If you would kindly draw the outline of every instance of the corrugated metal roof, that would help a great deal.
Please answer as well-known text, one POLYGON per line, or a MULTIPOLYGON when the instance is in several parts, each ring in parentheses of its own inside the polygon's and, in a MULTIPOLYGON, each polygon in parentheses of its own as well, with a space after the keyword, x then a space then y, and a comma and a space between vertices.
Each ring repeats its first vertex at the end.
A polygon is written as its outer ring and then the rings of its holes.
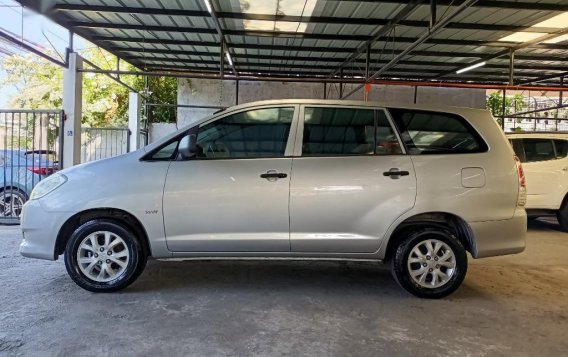
MULTIPOLYGON (((327 76, 360 46, 405 8, 408 2, 392 0, 378 1, 316 1, 309 17, 298 18, 306 4, 306 0, 298 0, 295 13, 257 13, 254 9, 271 8, 271 1, 275 2, 273 8, 277 10, 276 0, 264 0, 261 7, 253 0, 248 0, 249 7, 245 9, 243 0, 211 0, 223 34, 219 34, 204 1, 154 0, 54 0, 55 9, 47 15, 58 23, 141 68, 219 71, 220 43, 222 35, 238 71, 260 73, 264 76, 279 75, 327 76), (267 31, 251 31, 247 26, 247 20, 271 28, 267 31), (279 27, 298 29, 298 31, 272 30, 279 27), (304 33, 301 29, 299 20, 306 25, 304 33)), ((508 80, 508 60, 506 56, 489 60, 487 65, 456 76, 455 70, 494 54, 515 43, 498 44, 500 39, 518 31, 558 31, 558 29, 528 28, 568 10, 568 0, 504 0, 480 1, 462 12, 444 28, 403 58, 394 66, 382 74, 380 78, 434 79, 445 73, 442 79, 455 81, 504 82, 508 80)), ((427 32, 431 15, 429 1, 424 1, 390 31, 372 44, 371 70, 376 71, 427 32)), ((568 72, 568 42, 552 44, 539 44, 516 51, 516 77, 519 82, 545 75, 568 72)), ((362 76, 365 70, 365 54, 361 54, 356 61, 345 66, 344 74, 348 76, 362 76)), ((438 20, 456 9, 456 5, 447 6, 451 1, 438 0, 437 13, 438 20)), ((19 0, 24 5, 34 6, 39 1, 19 0)))

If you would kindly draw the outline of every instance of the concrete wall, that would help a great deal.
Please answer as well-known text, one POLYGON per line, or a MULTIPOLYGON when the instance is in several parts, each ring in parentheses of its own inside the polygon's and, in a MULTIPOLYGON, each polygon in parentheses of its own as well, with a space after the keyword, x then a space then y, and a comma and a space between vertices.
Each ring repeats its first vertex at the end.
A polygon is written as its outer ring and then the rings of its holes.
MULTIPOLYGON (((236 90, 234 81, 223 81, 204 79, 178 79, 178 104, 185 105, 220 106, 225 107, 235 105, 236 101, 236 90)), ((258 100, 295 98, 308 99, 322 99, 324 95, 324 85, 317 83, 260 82, 239 81, 239 104, 258 100)), ((448 105, 481 108, 485 108, 486 93, 484 89, 473 89, 430 87, 418 87, 416 95, 416 103, 422 103, 448 105)), ((414 103, 415 87, 405 86, 395 86, 373 85, 368 100, 404 103, 414 103)), ((180 127, 191 123, 213 113, 217 109, 178 108, 178 123, 180 127)), ((338 98, 338 85, 328 85, 328 99, 338 98)), ((363 91, 361 90, 348 99, 363 100, 363 91)), ((355 85, 347 85, 343 92, 348 94, 355 85)))
POLYGON ((148 143, 151 143, 177 130, 177 125, 173 123, 153 123, 151 124, 150 125, 150 130, 149 134, 148 143))

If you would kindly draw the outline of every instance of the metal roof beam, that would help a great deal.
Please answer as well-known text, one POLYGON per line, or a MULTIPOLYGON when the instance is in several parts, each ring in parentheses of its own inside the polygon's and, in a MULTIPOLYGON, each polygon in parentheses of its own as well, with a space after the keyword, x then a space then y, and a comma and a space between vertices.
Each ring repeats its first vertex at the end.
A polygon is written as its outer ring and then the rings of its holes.
MULTIPOLYGON (((95 40, 103 42, 127 42, 170 45, 183 45, 213 47, 218 47, 218 43, 206 41, 193 41, 152 38, 119 37, 117 36, 93 36, 95 40)), ((478 47, 483 46, 492 47, 509 48, 521 44, 520 42, 510 42, 471 40, 442 39, 430 38, 425 43, 434 44, 464 46, 474 46, 478 47)), ((354 52, 357 48, 333 47, 312 47, 290 46, 264 45, 240 43, 231 43, 233 48, 277 49, 282 48, 288 50, 300 48, 304 48, 304 50, 330 52, 354 52)), ((568 50, 568 45, 564 44, 545 44, 541 43, 529 46, 530 48, 564 50, 568 50)), ((400 43, 413 43, 417 38, 407 37, 396 37, 388 39, 384 37, 379 41, 392 41, 400 43)))
MULTIPOLYGON (((115 23, 78 21, 68 21, 67 25, 74 28, 108 28, 128 30, 173 32, 190 33, 215 33, 213 29, 207 28, 167 26, 141 25, 123 23, 119 24, 115 23)), ((356 40, 365 41, 372 40, 373 36, 306 33, 279 31, 241 30, 228 30, 226 29, 222 32, 227 35, 249 36, 262 37, 276 37, 325 39, 356 40)), ((444 27, 453 29, 516 32, 520 31, 550 33, 558 29, 556 28, 527 27, 529 26, 474 23, 452 22, 444 27)), ((361 25, 384 26, 389 24, 390 20, 386 19, 344 18, 329 17, 321 19, 315 17, 305 18, 294 16, 286 16, 286 21, 316 23, 331 24, 335 23, 361 25)), ((409 27, 429 28, 429 21, 401 20, 396 24, 409 27)), ((247 14, 247 19, 270 21, 283 21, 278 19, 278 15, 260 15, 256 18, 251 16, 251 14, 247 14)))
POLYGON ((452 70, 441 73, 436 76, 436 80, 450 74, 463 68, 466 68, 472 66, 502 57, 510 54, 510 51, 515 51, 523 49, 535 44, 549 40, 568 33, 568 28, 564 28, 553 33, 542 36, 532 40, 528 41, 505 50, 500 51, 496 53, 490 55, 484 56, 480 59, 476 61, 456 67, 452 70))
POLYGON ((568 71, 565 72, 551 75, 542 76, 532 80, 521 82, 520 85, 522 85, 536 83, 558 78, 559 80, 564 77, 567 76, 568 76, 568 71))
MULTIPOLYGON (((380 28, 365 42, 358 47, 351 56, 350 56, 342 63, 338 66, 330 73, 330 77, 334 75, 340 71, 343 67, 347 65, 358 57, 364 52, 366 51, 370 54, 372 44, 376 42, 387 34, 394 29, 396 25, 411 14, 418 6, 421 0, 412 0, 396 14, 393 19, 390 20, 380 28)), ((368 65, 367 68, 367 73, 368 71, 368 65)))
MULTIPOLYGON (((245 60, 242 64, 250 66, 255 65, 263 67, 281 67, 300 68, 331 69, 335 68, 334 64, 325 65, 315 64, 294 64, 289 62, 323 62, 327 63, 334 62, 340 62, 342 58, 293 57, 281 56, 259 55, 237 54, 234 58, 245 60), (286 63, 259 63, 245 61, 249 59, 274 60, 286 61, 286 63)), ((220 62, 213 60, 195 60, 184 58, 160 57, 152 57, 136 55, 132 56, 128 55, 125 60, 148 61, 159 61, 177 63, 190 63, 217 64, 220 62)), ((550 71, 566 71, 568 67, 564 65, 550 65, 542 64, 528 65, 516 64, 514 69, 521 70, 550 71)), ((402 60, 397 63, 401 65, 418 66, 443 67, 453 67, 456 63, 440 62, 428 62, 412 60, 402 60)), ((489 64, 479 69, 482 71, 484 68, 489 69, 508 70, 510 65, 504 64, 489 64)), ((189 55, 216 57, 220 54, 210 53, 193 52, 189 55)), ((376 66, 389 63, 389 60, 378 60, 371 58, 371 63, 376 66)), ((360 60, 355 62, 362 65, 366 63, 366 60, 360 60)))
MULTIPOLYGON (((110 49, 123 52, 132 52, 146 54, 165 54, 174 55, 205 56, 214 57, 219 56, 219 52, 186 50, 164 49, 133 47, 111 47, 110 49)), ((242 54, 236 53, 234 57, 265 59, 285 60, 292 61, 314 61, 337 62, 344 61, 345 57, 327 57, 305 56, 284 56, 268 55, 242 54)), ((484 56, 484 53, 436 51, 414 51, 413 55, 417 56, 432 57, 465 58, 480 58, 484 56)), ((515 57, 517 61, 539 61, 562 62, 568 62, 568 57, 553 55, 528 53, 523 55, 517 53, 515 57)), ((313 48, 280 46, 267 46, 260 49, 273 50, 315 52, 313 48)), ((348 53, 353 51, 338 51, 334 48, 323 48, 319 51, 348 53)), ((377 63, 377 57, 371 57, 371 63, 377 63)), ((245 44, 241 47, 234 45, 233 48, 248 48, 245 44)), ((380 50, 374 50, 371 54, 379 54, 380 50)), ((414 61, 417 65, 425 63, 420 61, 414 61)), ((446 63, 447 66, 452 66, 457 63, 446 63)), ((356 60, 355 63, 365 63, 361 60, 356 60)), ((394 52, 395 55, 403 51, 399 50, 394 52)), ((388 54, 394 54, 391 50, 388 54)), ((128 55, 126 57, 136 56, 134 55, 128 55)), ((412 61, 400 61, 411 63, 412 61)))
MULTIPOLYGON (((537 3, 533 1, 519 1, 515 2, 511 1, 493 0, 480 0, 471 7, 480 8, 489 8, 506 9, 527 10, 550 11, 568 11, 568 4, 562 3, 558 4, 548 3, 537 3)), ((331 1, 360 2, 367 3, 375 3, 377 2, 395 4, 406 3, 401 0, 327 0, 331 1)), ((443 6, 449 6, 455 3, 455 0, 437 0, 438 5, 443 6)), ((424 5, 428 4, 430 0, 421 0, 424 5)))
MULTIPOLYGON (((367 83, 377 78, 394 66, 405 56, 413 51, 417 47, 433 36, 439 31, 446 27, 450 22, 479 0, 466 0, 458 6, 457 6, 455 10, 441 19, 431 28, 413 43, 404 49, 401 53, 397 55, 388 63, 381 67, 381 68, 364 81, 367 83)), ((362 84, 347 94, 346 98, 361 89, 364 85, 362 84)))

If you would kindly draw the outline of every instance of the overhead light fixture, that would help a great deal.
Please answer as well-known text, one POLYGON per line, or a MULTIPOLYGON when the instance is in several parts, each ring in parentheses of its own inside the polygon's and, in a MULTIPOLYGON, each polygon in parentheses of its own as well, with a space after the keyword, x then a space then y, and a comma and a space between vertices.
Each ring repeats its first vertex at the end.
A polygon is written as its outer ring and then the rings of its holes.
POLYGON ((208 12, 212 14, 213 12, 212 6, 210 2, 210 0, 204 0, 206 7, 208 11, 208 12))
POLYGON ((468 67, 463 68, 456 71, 457 74, 460 74, 486 65, 486 62, 481 62, 476 64, 475 64, 468 67))
POLYGON ((231 57, 229 53, 227 51, 225 54, 228 61, 231 66, 233 66, 233 62, 231 57))

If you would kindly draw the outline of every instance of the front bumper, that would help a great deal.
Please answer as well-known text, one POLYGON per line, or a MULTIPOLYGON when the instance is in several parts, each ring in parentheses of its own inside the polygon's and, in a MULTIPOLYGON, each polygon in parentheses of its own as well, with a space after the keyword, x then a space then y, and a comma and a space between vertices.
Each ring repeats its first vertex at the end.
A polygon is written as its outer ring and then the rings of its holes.
POLYGON ((527 228, 527 218, 525 209, 521 207, 517 207, 514 215, 511 219, 494 221, 476 222, 469 223, 475 238, 475 248, 473 254, 474 258, 479 258, 519 253, 524 251, 527 228))
POLYGON ((21 218, 21 227, 23 238, 19 251, 22 255, 26 257, 50 260, 56 260, 55 246, 58 233, 61 227, 67 219, 69 215, 68 213, 58 213, 45 211, 38 200, 30 200, 24 206, 21 218))

